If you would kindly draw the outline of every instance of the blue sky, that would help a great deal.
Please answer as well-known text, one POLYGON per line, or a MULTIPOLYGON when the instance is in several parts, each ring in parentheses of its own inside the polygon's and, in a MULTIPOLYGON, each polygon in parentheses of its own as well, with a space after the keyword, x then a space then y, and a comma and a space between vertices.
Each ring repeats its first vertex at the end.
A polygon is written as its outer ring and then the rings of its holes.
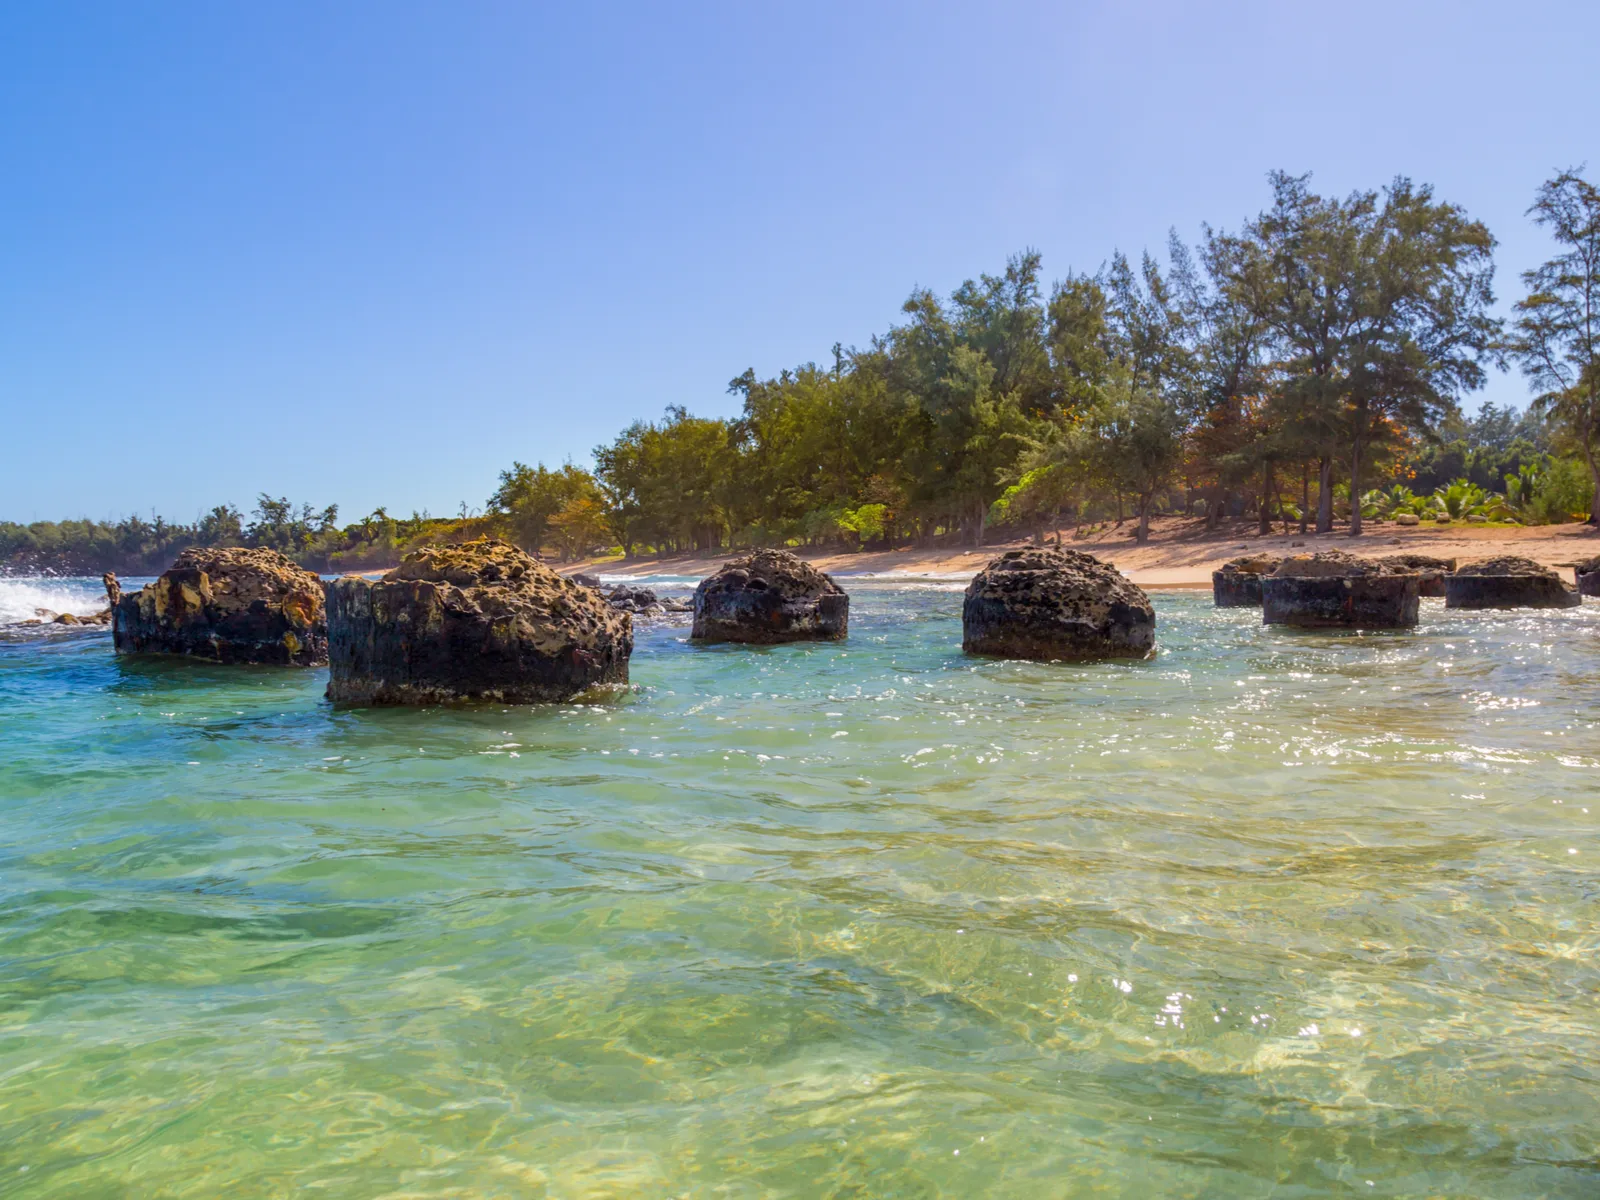
MULTIPOLYGON (((222 500, 248 508, 262 490, 360 515, 377 505, 442 514, 481 504, 510 460, 581 461, 625 424, 678 403, 706 415, 735 411, 725 383, 751 365, 764 376, 883 331, 914 284, 946 291, 1028 245, 1041 250, 1049 278, 1164 242, 1169 226, 1193 240, 1203 222, 1232 227, 1265 203, 1267 170, 1313 171, 1322 191, 1377 186, 1404 172, 1486 221, 1500 240, 1498 290, 1505 303, 1549 246, 1522 214, 1551 169, 1600 160, 1593 48, 1600 43, 1600 5, 1585 3, 1198 3, 653 5, 173 3, 158 5, 64 3, 5 6, 0 31, 0 519, 161 513, 183 521, 222 500)), ((1466 403, 1525 401, 1521 380, 1507 375, 1466 403)))

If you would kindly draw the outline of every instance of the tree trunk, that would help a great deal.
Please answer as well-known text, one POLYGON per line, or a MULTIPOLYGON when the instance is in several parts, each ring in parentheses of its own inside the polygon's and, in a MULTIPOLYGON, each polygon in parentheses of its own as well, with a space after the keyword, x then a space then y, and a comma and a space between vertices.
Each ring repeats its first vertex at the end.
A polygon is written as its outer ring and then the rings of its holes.
POLYGON ((1363 531, 1362 522, 1360 486, 1363 448, 1362 441, 1358 436, 1352 443, 1350 484, 1351 512, 1349 536, 1354 537, 1362 536, 1363 531))
POLYGON ((1264 465, 1264 476, 1258 515, 1258 534, 1267 535, 1271 533, 1271 499, 1274 493, 1273 470, 1270 460, 1264 465))
POLYGON ((1149 510, 1151 502, 1151 497, 1141 495, 1138 499, 1138 522, 1136 534, 1136 543, 1141 544, 1147 543, 1149 535, 1149 510))
POLYGON ((1319 459, 1319 496, 1317 514, 1317 533, 1327 533, 1332 531, 1333 523, 1332 484, 1333 460, 1329 457, 1325 456, 1319 459))
POLYGON ((1302 462, 1302 501, 1300 507, 1299 532, 1303 536, 1307 531, 1309 507, 1309 463, 1302 462))

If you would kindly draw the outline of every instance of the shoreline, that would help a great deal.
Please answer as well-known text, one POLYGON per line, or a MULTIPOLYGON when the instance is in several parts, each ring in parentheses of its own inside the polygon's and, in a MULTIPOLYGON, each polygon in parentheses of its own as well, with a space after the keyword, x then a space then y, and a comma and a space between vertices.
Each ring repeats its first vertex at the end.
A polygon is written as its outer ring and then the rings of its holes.
MULTIPOLYGON (((1417 552, 1465 561, 1513 553, 1559 569, 1600 553, 1600 529, 1579 523, 1551 526, 1395 525, 1389 522, 1367 522, 1367 532, 1354 539, 1342 528, 1326 534, 1289 532, 1259 535, 1252 519, 1231 520, 1215 531, 1205 531, 1203 519, 1166 517, 1152 520, 1150 541, 1140 546, 1130 538, 1132 522, 1074 540, 1070 528, 1062 531, 1063 547, 1087 552, 1113 565, 1137 585, 1148 590, 1191 590, 1211 587, 1211 573, 1227 561, 1247 553, 1291 554, 1339 549, 1365 558, 1417 552)), ((907 547, 891 550, 845 552, 798 549, 794 552, 817 568, 840 578, 968 579, 1000 553, 1032 544, 1026 537, 973 549, 907 547)), ((614 556, 548 564, 563 575, 584 573, 631 581, 662 575, 705 577, 738 554, 700 552, 629 560, 614 556)))
MULTIPOLYGON (((1132 540, 1132 521, 1074 539, 1071 528, 1061 530, 1063 547, 1084 551, 1115 567, 1137 585, 1148 590, 1189 590, 1210 587, 1212 572, 1229 560, 1249 553, 1292 554, 1339 549, 1359 556, 1377 558, 1396 553, 1421 553, 1465 562, 1498 555, 1520 555, 1567 573, 1574 562, 1600 555, 1600 529, 1581 523, 1546 526, 1511 526, 1466 524, 1403 526, 1384 521, 1370 522, 1362 538, 1351 538, 1342 527, 1323 535, 1299 532, 1258 534, 1254 519, 1230 519, 1215 530, 1205 531, 1203 518, 1161 517, 1152 519, 1150 540, 1141 546, 1132 540)), ((968 580, 1000 553, 1032 544, 1031 538, 1020 537, 975 548, 906 546, 864 551, 794 549, 799 558, 840 579, 968 580)), ((630 559, 617 556, 583 558, 567 562, 545 559, 546 565, 566 577, 578 573, 602 575, 615 582, 631 582, 663 575, 702 579, 749 548, 736 551, 694 552, 630 559)), ((82 577, 33 573, 1 576, 22 582, 82 577)), ((343 572, 376 580, 393 568, 393 564, 343 572)))

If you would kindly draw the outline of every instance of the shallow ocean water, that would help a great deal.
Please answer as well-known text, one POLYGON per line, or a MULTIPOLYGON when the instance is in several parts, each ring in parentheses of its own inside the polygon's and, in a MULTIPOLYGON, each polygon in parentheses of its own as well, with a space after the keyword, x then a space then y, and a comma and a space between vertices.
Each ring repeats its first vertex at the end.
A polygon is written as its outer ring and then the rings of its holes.
POLYGON ((334 711, 321 699, 326 673, 114 658, 104 632, 0 643, 0 1196, 343 1197, 1593 1196, 1600 1193, 1600 606, 1547 614, 1449 613, 1430 599, 1415 633, 1354 636, 1264 630, 1258 611, 1213 609, 1204 593, 1158 593, 1160 654, 1148 663, 1065 666, 964 659, 959 652, 960 584, 855 581, 848 643, 763 649, 689 647, 683 625, 640 630, 630 693, 612 703, 527 709, 334 711))

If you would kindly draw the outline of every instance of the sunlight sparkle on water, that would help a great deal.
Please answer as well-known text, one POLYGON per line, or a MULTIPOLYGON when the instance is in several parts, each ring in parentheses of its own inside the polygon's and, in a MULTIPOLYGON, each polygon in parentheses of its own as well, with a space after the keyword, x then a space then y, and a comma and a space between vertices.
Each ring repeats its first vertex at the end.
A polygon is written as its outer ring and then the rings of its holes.
POLYGON ((629 692, 613 702, 544 708, 333 712, 320 698, 326 674, 113 659, 102 634, 0 645, 0 797, 8 833, 0 891, 0 1169, 18 1196, 213 1195, 833 1195, 1061 1196, 1063 1179, 1117 1181, 1107 1194, 1320 1195, 1351 1187, 1397 1195, 1594 1196, 1600 1183, 1600 1001, 1592 781, 1598 763, 1600 605, 1546 615, 1455 614, 1428 600, 1414 634, 1357 637, 1287 633, 1194 594, 1158 595, 1160 654, 1149 662, 1072 666, 965 659, 959 652, 959 583, 855 582, 849 643, 757 649, 690 647, 682 627, 640 627, 629 692))

